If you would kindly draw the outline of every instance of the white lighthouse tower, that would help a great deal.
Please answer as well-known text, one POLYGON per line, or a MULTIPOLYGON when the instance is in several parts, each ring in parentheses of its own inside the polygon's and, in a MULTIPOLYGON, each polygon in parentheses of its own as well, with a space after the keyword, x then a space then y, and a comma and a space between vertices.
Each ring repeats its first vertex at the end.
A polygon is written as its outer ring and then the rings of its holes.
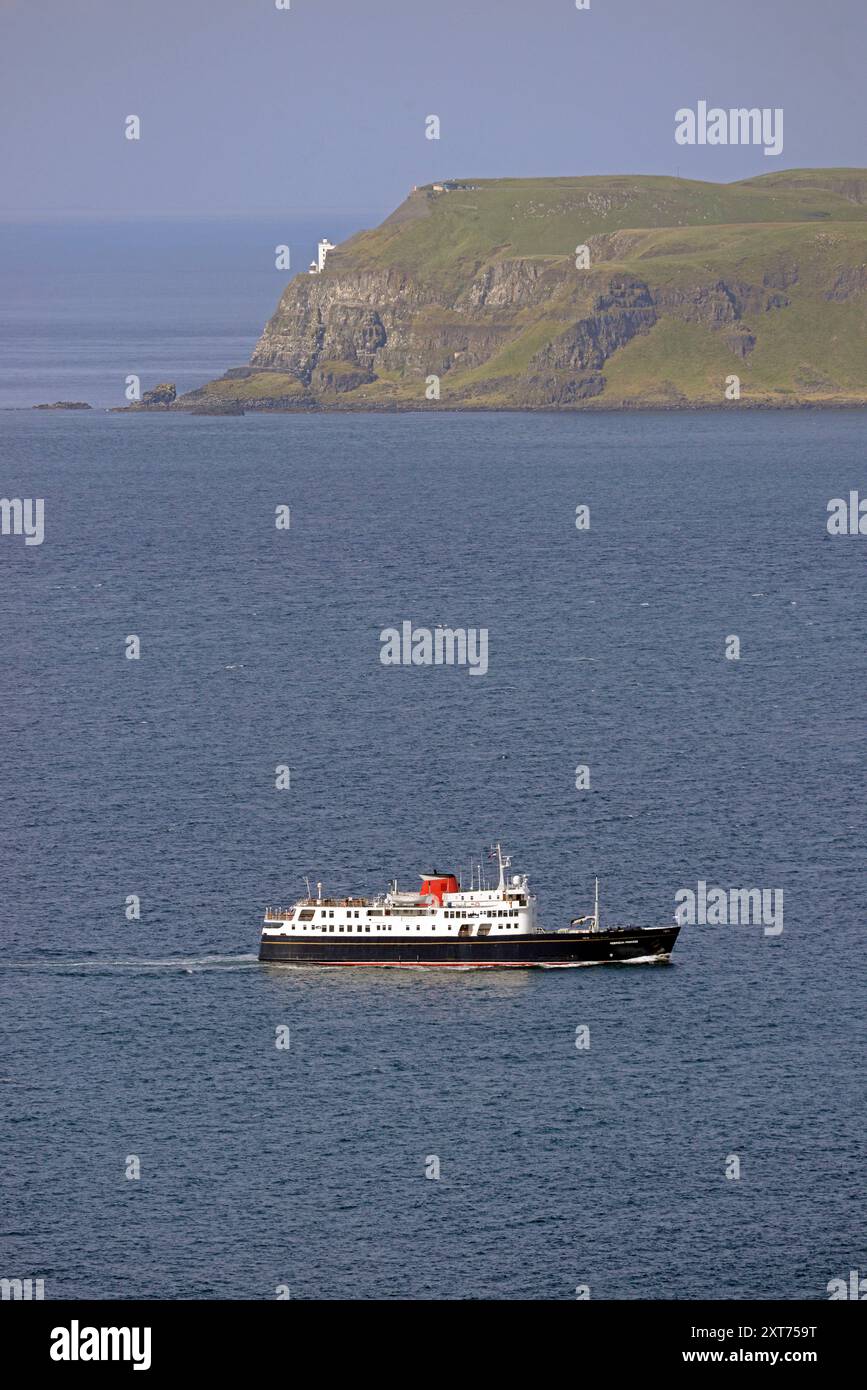
POLYGON ((318 246, 318 271, 321 272, 323 270, 328 252, 332 249, 335 249, 334 245, 327 238, 319 241, 318 246))

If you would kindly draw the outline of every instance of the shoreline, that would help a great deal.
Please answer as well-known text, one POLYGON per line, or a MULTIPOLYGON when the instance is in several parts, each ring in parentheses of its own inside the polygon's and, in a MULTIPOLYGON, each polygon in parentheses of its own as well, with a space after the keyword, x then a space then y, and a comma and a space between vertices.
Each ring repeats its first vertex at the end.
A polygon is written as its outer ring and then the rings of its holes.
MULTIPOLYGON (((426 406, 415 404, 322 405, 316 404, 279 407, 258 407, 245 404, 239 409, 207 410, 190 407, 142 406, 105 406, 93 405, 88 408, 90 415, 119 414, 136 416, 166 415, 202 418, 239 418, 246 415, 326 415, 349 414, 389 415, 408 414, 429 415, 442 414, 526 414, 530 415, 603 413, 607 414, 724 412, 735 414, 741 412, 865 410, 867 405, 866 399, 773 402, 764 400, 720 403, 701 401, 678 404, 646 402, 595 403, 539 406, 513 405, 486 406, 439 403, 426 406)), ((40 408, 33 406, 0 406, 0 413, 30 413, 40 408)), ((84 411, 79 407, 65 410, 52 407, 51 414, 82 415, 84 411)))

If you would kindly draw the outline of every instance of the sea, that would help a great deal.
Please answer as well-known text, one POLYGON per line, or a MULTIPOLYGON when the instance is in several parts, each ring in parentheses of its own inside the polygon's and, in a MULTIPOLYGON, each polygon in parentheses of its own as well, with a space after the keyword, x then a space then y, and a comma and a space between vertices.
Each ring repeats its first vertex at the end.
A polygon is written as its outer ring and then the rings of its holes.
POLYGON ((865 485, 865 415, 857 410, 457 414, 439 406, 401 415, 118 415, 128 374, 188 389, 245 361, 287 278, 272 263, 282 241, 303 270, 320 235, 340 240, 352 220, 4 225, 0 231, 0 492, 44 502, 44 539, 0 536, 2 765, 0 852, 0 1276, 45 1280, 45 1298, 455 1300, 826 1299, 828 1282, 867 1268, 865 1090, 865 538, 827 533, 828 501, 865 485), (678 894, 701 884, 781 893, 781 931, 758 922, 685 924, 669 964, 526 970, 325 970, 259 965, 255 955, 264 907, 292 902, 309 882, 337 895, 413 887, 433 869, 491 876, 488 847, 497 840, 529 879, 547 928, 589 911, 599 876, 603 923, 671 923, 678 894), (383 665, 383 633, 406 622, 486 631, 488 668, 383 665), (89 400, 90 412, 33 412, 35 402, 89 400))

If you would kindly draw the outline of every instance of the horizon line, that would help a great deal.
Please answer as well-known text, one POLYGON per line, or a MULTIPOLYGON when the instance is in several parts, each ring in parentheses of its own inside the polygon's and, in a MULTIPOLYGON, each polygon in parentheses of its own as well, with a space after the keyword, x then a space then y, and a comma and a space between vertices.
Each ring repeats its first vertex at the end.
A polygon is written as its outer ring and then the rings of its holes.
POLYGON ((298 208, 256 208, 248 210, 226 209, 211 210, 203 209, 164 210, 77 209, 0 209, 0 224, 11 224, 25 222, 111 221, 159 221, 248 220, 261 217, 280 218, 307 216, 384 216, 379 208, 311 207, 298 208))

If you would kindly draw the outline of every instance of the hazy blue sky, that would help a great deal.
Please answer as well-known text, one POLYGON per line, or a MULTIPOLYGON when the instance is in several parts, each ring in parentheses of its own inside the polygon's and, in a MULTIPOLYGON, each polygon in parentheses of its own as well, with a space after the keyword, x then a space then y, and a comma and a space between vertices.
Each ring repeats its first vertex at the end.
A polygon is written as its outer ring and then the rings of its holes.
POLYGON ((417 183, 440 177, 647 172, 726 180, 798 166, 865 165, 867 0, 592 0, 589 11, 576 11, 574 0, 294 0, 287 12, 265 0, 0 0, 0 212, 207 213, 334 209, 388 211, 417 183), (784 153, 775 159, 752 147, 681 147, 674 142, 674 111, 703 99, 717 106, 784 107, 784 153), (128 114, 141 116, 143 137, 137 143, 123 138, 128 114), (441 117, 441 140, 426 140, 423 121, 431 113, 441 117))

